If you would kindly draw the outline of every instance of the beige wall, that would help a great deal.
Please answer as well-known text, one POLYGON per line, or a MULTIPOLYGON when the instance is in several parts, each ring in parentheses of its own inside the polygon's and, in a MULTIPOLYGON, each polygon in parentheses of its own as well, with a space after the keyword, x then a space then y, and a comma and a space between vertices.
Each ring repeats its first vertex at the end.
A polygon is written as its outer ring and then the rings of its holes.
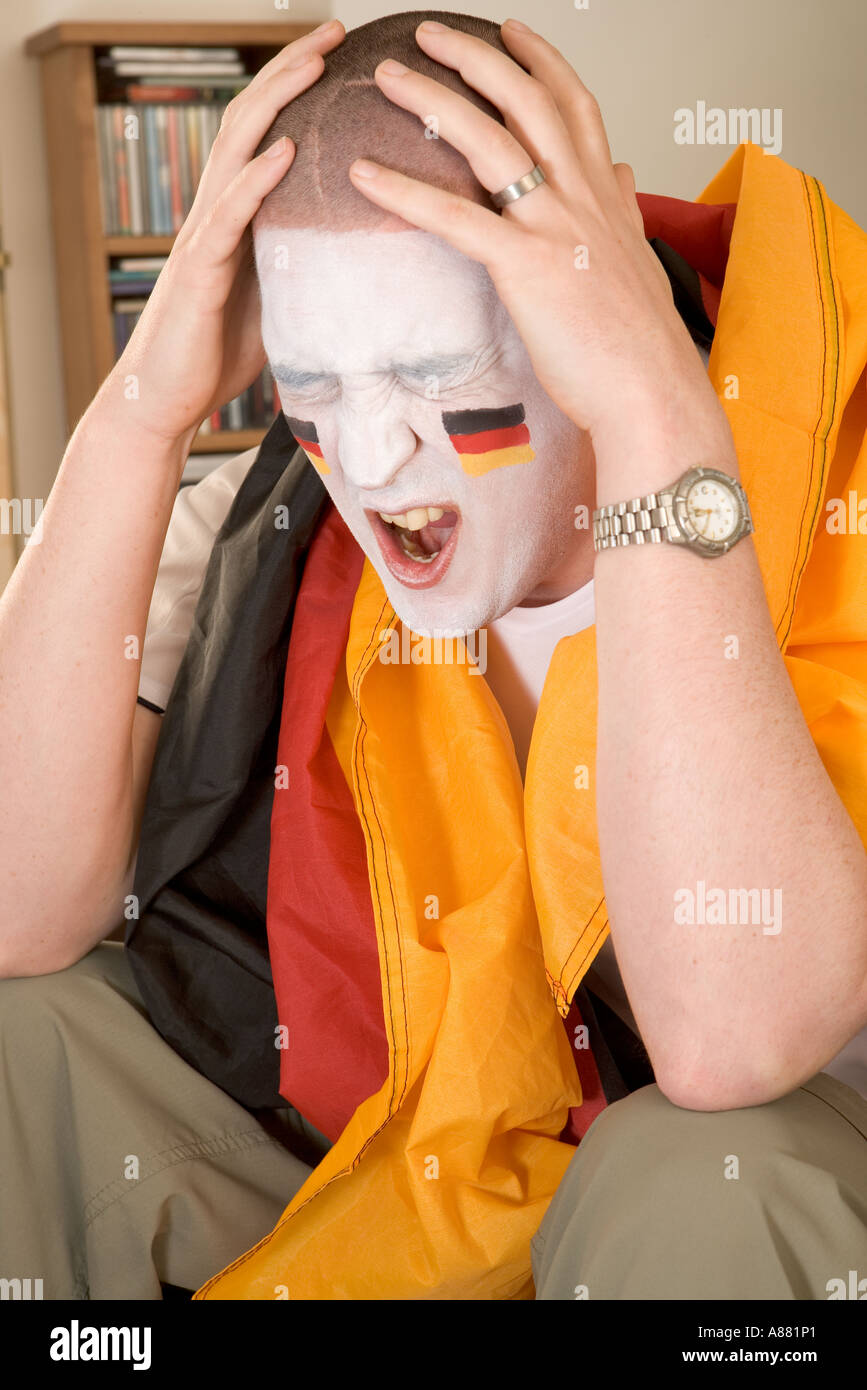
MULTIPOLYGON (((694 198, 731 153, 725 146, 678 146, 673 139, 674 110, 704 101, 708 106, 782 109, 782 159, 819 177, 835 201, 867 227, 867 183, 864 176, 867 103, 864 56, 867 51, 867 2, 860 0, 686 0, 590 0, 582 11, 569 0, 514 0, 510 8, 475 0, 472 11, 500 21, 510 14, 533 25, 563 51, 601 102, 614 157, 633 164, 640 190, 694 198)), ((6 279, 14 461, 17 491, 23 496, 46 497, 65 446, 57 314, 36 61, 23 55, 25 36, 61 19, 271 20, 282 18, 318 22, 336 13, 349 29, 397 7, 367 0, 290 0, 289 12, 266 0, 30 0, 23 5, 0 0, 0 206, 3 210, 3 241, 13 260, 6 279)))

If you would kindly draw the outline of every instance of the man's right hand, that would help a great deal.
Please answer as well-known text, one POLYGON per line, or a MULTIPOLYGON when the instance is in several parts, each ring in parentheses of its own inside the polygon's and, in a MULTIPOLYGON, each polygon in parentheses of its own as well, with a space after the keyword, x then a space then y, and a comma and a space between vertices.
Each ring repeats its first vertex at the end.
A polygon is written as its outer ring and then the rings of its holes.
POLYGON ((99 408, 121 416, 138 430, 170 443, 191 440, 203 419, 245 390, 263 369, 266 360, 260 333, 260 312, 252 250, 250 222, 266 196, 276 187, 294 160, 295 144, 286 137, 255 158, 254 152, 280 110, 322 75, 325 53, 342 41, 345 31, 340 21, 333 21, 283 48, 227 106, 190 211, 125 350, 98 393, 99 408))
POLYGON ((264 365, 249 222, 293 162, 292 144, 273 157, 253 157, 279 110, 321 75, 324 52, 341 42, 345 30, 338 23, 290 44, 255 76, 247 89, 230 103, 191 210, 123 355, 73 432, 40 520, 41 542, 26 546, 0 602, 0 979, 66 969, 123 920, 160 717, 137 704, 141 652, 156 574, 189 444, 205 415, 246 389, 264 365))

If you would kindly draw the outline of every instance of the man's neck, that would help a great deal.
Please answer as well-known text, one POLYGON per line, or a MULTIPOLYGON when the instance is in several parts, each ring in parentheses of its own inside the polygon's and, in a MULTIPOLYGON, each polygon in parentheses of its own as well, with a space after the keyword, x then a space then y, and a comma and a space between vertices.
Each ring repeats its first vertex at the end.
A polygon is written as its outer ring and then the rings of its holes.
POLYGON ((576 532, 578 542, 569 553, 517 607, 538 607, 557 602, 584 587, 593 578, 594 564, 594 551, 591 531, 576 532))

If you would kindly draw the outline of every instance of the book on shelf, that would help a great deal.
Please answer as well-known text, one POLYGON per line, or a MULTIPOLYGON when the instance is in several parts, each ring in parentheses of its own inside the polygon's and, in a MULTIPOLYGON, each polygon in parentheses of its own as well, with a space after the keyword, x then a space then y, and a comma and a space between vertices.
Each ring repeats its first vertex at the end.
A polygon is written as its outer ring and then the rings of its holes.
POLYGON ((96 59, 98 74, 105 80, 135 76, 140 74, 174 76, 178 75, 227 76, 243 74, 245 70, 241 55, 237 47, 187 47, 114 45, 96 59))
MULTIPOLYGON (((128 101, 136 99, 132 89, 140 91, 149 87, 187 88, 200 97, 206 92, 209 99, 225 98, 225 93, 240 90, 252 78, 238 48, 188 48, 113 46, 96 59, 97 81, 100 101, 128 101)), ((180 99, 172 95, 169 100, 180 99)))
POLYGON ((129 104, 160 103, 171 103, 201 99, 201 87, 190 85, 181 86, 161 84, 157 85, 141 84, 128 84, 126 91, 126 96, 129 104))
POLYGON ((120 272, 139 275, 153 271, 159 272, 164 265, 167 258, 163 256, 118 257, 116 269, 120 272))
POLYGON ((190 209, 206 161, 219 127, 225 103, 186 103, 108 104, 98 107, 97 123, 104 231, 105 235, 173 235, 179 230, 190 209))
POLYGON ((237 47, 191 47, 113 45, 108 50, 108 59, 110 63, 127 61, 168 62, 184 61, 188 62, 201 61, 239 61, 239 53, 237 47))
POLYGON ((236 47, 179 47, 115 45, 97 58, 97 129, 105 235, 175 235, 191 207, 202 170, 229 100, 252 79, 236 47))
MULTIPOLYGON (((144 308, 166 258, 146 257, 124 257, 115 259, 108 272, 112 309, 115 354, 116 359, 121 356, 144 308)), ((215 412, 202 424, 200 433, 208 434, 220 431, 267 428, 280 407, 267 364, 262 373, 244 392, 215 412)))
POLYGON ((162 80, 169 76, 182 77, 192 76, 211 77, 222 77, 243 75, 243 66, 240 62, 232 63, 149 63, 133 62, 114 64, 113 71, 117 77, 144 77, 149 76, 158 77, 162 80))

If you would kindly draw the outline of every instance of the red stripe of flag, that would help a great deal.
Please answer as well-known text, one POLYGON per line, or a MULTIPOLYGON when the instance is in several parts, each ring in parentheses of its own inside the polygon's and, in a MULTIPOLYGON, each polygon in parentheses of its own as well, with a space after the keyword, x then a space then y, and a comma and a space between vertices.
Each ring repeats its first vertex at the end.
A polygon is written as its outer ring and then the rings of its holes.
POLYGON ((528 428, 524 423, 513 427, 460 435, 454 434, 449 436, 458 453, 482 453, 529 443, 530 438, 528 428))
POLYGON ((298 443, 308 454, 312 454, 319 458, 323 458, 321 447, 318 442, 309 441, 304 439, 299 436, 295 436, 298 443))

